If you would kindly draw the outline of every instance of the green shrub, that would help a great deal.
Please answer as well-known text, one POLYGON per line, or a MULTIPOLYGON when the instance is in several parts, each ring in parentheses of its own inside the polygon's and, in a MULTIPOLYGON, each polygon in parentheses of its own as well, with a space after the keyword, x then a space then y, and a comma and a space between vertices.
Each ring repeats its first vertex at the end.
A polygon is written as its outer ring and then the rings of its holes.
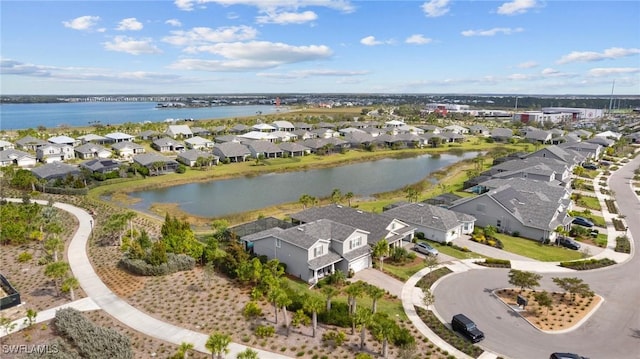
POLYGON ((71 341, 82 357, 100 359, 126 359, 133 358, 133 354, 130 341, 128 337, 112 329, 98 326, 93 323, 82 315, 78 310, 71 308, 67 308, 56 311, 54 323, 58 332, 71 341))
POLYGON ((260 325, 256 327, 255 331, 255 335, 260 338, 273 337, 275 334, 275 329, 273 326, 267 325, 260 325))
POLYGON ((318 314, 318 321, 329 325, 333 325, 345 328, 350 327, 351 323, 347 304, 344 302, 333 302, 332 304, 331 311, 324 311, 318 314))
POLYGON ((624 236, 620 236, 616 237, 616 245, 615 250, 616 252, 627 253, 627 254, 631 252, 631 248, 629 239, 626 235, 624 236))
POLYGON ((30 261, 33 257, 31 253, 24 251, 26 252, 20 252, 22 253, 18 254, 17 259, 18 262, 23 263, 30 261))
POLYGON ((617 263, 615 261, 608 258, 599 259, 591 258, 593 259, 580 260, 576 261, 562 262, 560 264, 561 267, 569 268, 577 270, 584 270, 595 269, 604 267, 612 265, 617 263))
POLYGON ((626 231, 626 229, 627 229, 622 220, 615 218, 612 219, 612 220, 614 227, 617 231, 626 231))
POLYGON ((330 345, 335 348, 340 346, 345 342, 346 338, 346 336, 344 332, 338 330, 334 331, 333 330, 323 333, 322 338, 323 342, 324 342, 330 345))
POLYGON ((487 258, 483 261, 476 261, 475 263, 479 265, 488 267, 497 268, 511 268, 510 260, 499 259, 493 258, 487 258))
POLYGON ((150 264, 140 259, 133 259, 129 258, 125 255, 119 262, 118 265, 129 272, 137 275, 146 276, 161 276, 183 271, 192 270, 195 266, 195 259, 185 254, 181 254, 167 253, 167 262, 156 265, 150 264))

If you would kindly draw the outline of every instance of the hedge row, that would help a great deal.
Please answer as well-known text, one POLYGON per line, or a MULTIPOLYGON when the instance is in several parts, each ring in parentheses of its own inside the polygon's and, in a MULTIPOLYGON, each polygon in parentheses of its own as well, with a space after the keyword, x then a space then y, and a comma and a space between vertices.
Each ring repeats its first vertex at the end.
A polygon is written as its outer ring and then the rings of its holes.
POLYGON ((615 205, 615 201, 610 199, 605 199, 605 203, 610 214, 618 214, 618 211, 616 206, 615 205))
POLYGON ((617 231, 626 231, 627 227, 625 226, 623 221, 619 219, 615 218, 612 219, 612 220, 614 227, 617 231))
POLYGON ((187 271, 192 270, 195 266, 195 259, 185 254, 181 254, 167 253, 167 262, 159 265, 152 265, 140 259, 131 259, 125 256, 119 261, 118 265, 129 272, 137 275, 146 276, 161 276, 183 271, 187 271))
POLYGON ((483 261, 476 261, 475 263, 479 265, 488 267, 497 268, 511 268, 511 265, 510 260, 499 259, 493 258, 487 258, 483 261))
POLYGON ((577 270, 587 270, 600 268, 612 265, 617 263, 615 261, 608 258, 604 258, 602 259, 590 259, 575 261, 565 262, 561 262, 560 265, 562 267, 569 268, 577 270))
POLYGON ((73 308, 66 308, 57 311, 55 317, 55 326, 58 332, 71 341, 78 351, 81 357, 96 359, 129 359, 133 358, 133 354, 130 341, 128 337, 112 329, 98 326, 85 317, 77 310, 73 308))
POLYGON ((628 253, 627 254, 631 252, 631 248, 629 238, 626 236, 620 236, 616 237, 616 246, 614 250, 617 252, 626 253, 628 253))
POLYGON ((427 326, 439 337, 457 349, 474 358, 478 358, 484 351, 484 350, 468 341, 451 330, 441 322, 439 320, 432 312, 419 307, 415 307, 418 315, 427 326))

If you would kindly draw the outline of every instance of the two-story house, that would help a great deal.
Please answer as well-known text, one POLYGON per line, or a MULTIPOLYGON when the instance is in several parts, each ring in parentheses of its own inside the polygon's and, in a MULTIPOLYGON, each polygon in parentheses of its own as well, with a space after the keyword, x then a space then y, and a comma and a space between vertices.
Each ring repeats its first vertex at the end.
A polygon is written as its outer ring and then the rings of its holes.
POLYGON ((252 242, 254 253, 266 256, 270 259, 276 259, 285 264, 287 273, 310 283, 315 283, 321 278, 339 269, 345 273, 350 271, 356 272, 370 267, 371 262, 370 248, 368 242, 369 232, 347 225, 324 219, 322 219, 286 229, 277 227, 240 238, 246 242, 252 242))
POLYGON ((36 151, 36 158, 40 161, 46 163, 50 163, 54 162, 63 161, 75 158, 75 154, 74 149, 72 146, 64 144, 48 144, 38 148, 36 151))

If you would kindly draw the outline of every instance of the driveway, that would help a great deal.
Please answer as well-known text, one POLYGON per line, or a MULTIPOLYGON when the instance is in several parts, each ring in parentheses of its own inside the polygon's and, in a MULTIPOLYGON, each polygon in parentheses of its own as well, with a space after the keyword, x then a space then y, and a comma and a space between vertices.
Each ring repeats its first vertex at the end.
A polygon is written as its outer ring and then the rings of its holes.
MULTIPOLYGON (((436 312, 446 323, 454 314, 462 312, 470 316, 486 334, 486 338, 480 346, 503 357, 523 359, 546 358, 553 351, 574 352, 592 358, 638 359, 640 351, 640 284, 639 276, 640 258, 635 256, 627 261, 612 267, 583 272, 544 272, 540 289, 559 290, 552 281, 552 277, 577 277, 583 279, 598 294, 604 298, 604 303, 584 324, 572 331, 562 334, 548 334, 539 331, 508 309, 491 294, 492 290, 509 286, 507 269, 496 269, 477 271, 469 271, 448 276, 434 290, 436 312)), ((640 245, 640 202, 629 183, 635 169, 640 165, 640 155, 612 175, 609 182, 611 190, 615 192, 619 211, 626 216, 626 221, 635 249, 640 245)))
POLYGON ((399 280, 376 269, 371 268, 363 270, 356 273, 351 279, 352 283, 356 281, 361 280, 369 284, 371 284, 383 289, 389 292, 389 294, 399 297, 401 296, 402 290, 404 283, 399 280))

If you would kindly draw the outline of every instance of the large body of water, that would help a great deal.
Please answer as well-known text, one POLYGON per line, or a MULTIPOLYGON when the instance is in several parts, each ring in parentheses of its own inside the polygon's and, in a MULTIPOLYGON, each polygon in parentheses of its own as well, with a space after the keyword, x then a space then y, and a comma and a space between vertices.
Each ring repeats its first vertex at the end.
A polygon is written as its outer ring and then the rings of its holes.
POLYGON ((420 181, 431 173, 465 159, 475 158, 479 152, 467 152, 459 155, 443 154, 439 156, 423 155, 415 157, 399 159, 385 159, 330 168, 263 175, 180 185, 172 187, 131 193, 132 197, 141 199, 133 207, 139 210, 148 210, 153 203, 177 203, 181 210, 190 214, 206 217, 215 217, 253 210, 288 202, 296 202, 304 193, 319 197, 329 196, 336 187, 344 193, 352 192, 357 196, 368 196, 373 194, 395 190, 420 181))
POLYGON ((145 121, 162 122, 168 119, 180 119, 191 118, 195 120, 206 119, 218 119, 251 116, 258 114, 268 114, 277 112, 279 109, 274 106, 262 105, 240 106, 213 106, 215 107, 173 109, 169 108, 157 109, 155 102, 81 102, 77 103, 14 104, 6 104, 0 105, 0 129, 12 130, 42 127, 53 128, 64 125, 73 127, 86 126, 96 123, 104 125, 111 124, 120 124, 129 122, 140 123, 145 121))

